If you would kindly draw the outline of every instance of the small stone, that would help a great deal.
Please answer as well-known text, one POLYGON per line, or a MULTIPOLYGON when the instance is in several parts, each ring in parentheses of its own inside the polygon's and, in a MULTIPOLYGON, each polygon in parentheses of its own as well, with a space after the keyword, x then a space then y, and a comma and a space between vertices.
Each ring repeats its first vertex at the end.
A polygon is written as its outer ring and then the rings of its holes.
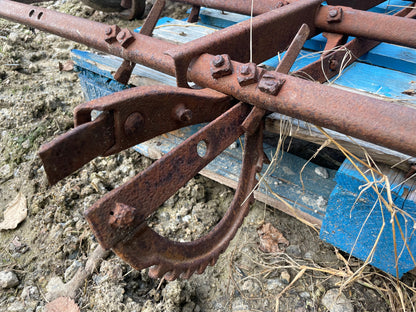
POLYGON ((328 290, 322 299, 322 304, 331 312, 353 312, 354 310, 352 303, 348 300, 344 294, 339 292, 339 289, 334 288, 329 290, 328 290))
POLYGON ((299 295, 300 297, 306 299, 310 298, 310 294, 308 292, 304 291, 305 292, 301 292, 299 295))
POLYGON ((244 302, 242 298, 236 298, 232 303, 232 312, 238 312, 249 311, 249 306, 244 302))
POLYGON ((329 178, 329 174, 327 170, 328 169, 326 169, 322 167, 316 167, 315 170, 314 170, 317 175, 325 179, 328 179, 329 178))
POLYGON ((279 279, 268 279, 266 283, 266 286, 267 290, 272 291, 278 288, 284 288, 286 285, 282 283, 283 282, 279 279))
POLYGON ((282 272, 280 276, 280 280, 281 279, 283 283, 289 284, 290 282, 290 274, 285 270, 283 271, 282 272))
POLYGON ((169 282, 163 290, 162 293, 163 297, 165 300, 170 299, 174 304, 178 305, 184 300, 183 296, 181 284, 178 280, 176 280, 172 282, 169 282))
POLYGON ((67 282, 73 277, 80 267, 82 267, 82 263, 76 260, 66 269, 66 270, 64 274, 64 280, 67 282))
POLYGON ((241 287, 241 290, 248 294, 249 297, 256 296, 257 296, 258 293, 261 292, 261 288, 257 282, 253 280, 249 279, 245 281, 244 282, 241 287))
POLYGON ((39 300, 39 292, 37 287, 33 286, 28 286, 24 287, 20 296, 23 300, 39 300))
POLYGON ((314 254, 313 252, 308 252, 310 251, 306 252, 304 255, 304 258, 309 260, 313 260, 314 254))
POLYGON ((19 283, 19 281, 15 273, 11 271, 1 271, 0 274, 0 284, 3 289, 10 288, 17 286, 19 283))
POLYGON ((193 302, 188 302, 188 304, 187 302, 183 308, 182 307, 182 312, 193 312, 196 304, 193 302))
POLYGON ((12 312, 24 312, 25 310, 25 306, 23 302, 19 301, 15 301, 8 306, 7 311, 12 312))
POLYGON ((285 250, 288 255, 294 257, 299 258, 303 255, 302 254, 300 247, 297 245, 291 245, 287 247, 286 250, 285 250))

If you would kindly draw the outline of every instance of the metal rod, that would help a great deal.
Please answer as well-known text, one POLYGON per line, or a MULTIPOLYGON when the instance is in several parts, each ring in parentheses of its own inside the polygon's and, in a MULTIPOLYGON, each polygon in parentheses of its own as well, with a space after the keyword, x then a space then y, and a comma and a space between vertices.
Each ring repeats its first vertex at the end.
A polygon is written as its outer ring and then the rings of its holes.
POLYGON ((397 44, 408 47, 416 48, 416 20, 403 17, 385 15, 376 13, 366 12, 345 7, 334 7, 322 6, 317 13, 315 20, 315 25, 323 31, 345 34, 357 37, 397 44), (331 21, 328 17, 335 14, 338 8, 342 10, 338 21, 331 21))
MULTIPOLYGON (((211 76, 210 67, 213 60, 213 56, 205 54, 193 62, 189 72, 188 78, 201 86, 214 89, 234 97, 243 102, 249 103, 267 110, 293 117, 361 139, 413 156, 416 156, 416 116, 416 109, 401 104, 389 102, 319 84, 279 73, 269 72, 270 83, 284 83, 277 97, 259 90, 257 83, 241 87, 234 74, 215 79, 211 76)), ((233 73, 241 65, 236 62, 232 62, 233 73)))
POLYGON ((173 45, 157 39, 131 32, 126 29, 121 30, 115 26, 110 27, 105 24, 88 20, 81 18, 35 6, 23 4, 8 0, 0 0, 0 16, 9 20, 30 26, 88 46, 103 52, 124 58, 135 63, 141 64, 171 75, 175 75, 175 72, 173 60, 168 55, 164 55, 163 51, 170 49, 173 45), (132 36, 128 41, 124 43, 125 47, 118 41, 116 35, 122 31, 126 31, 126 36, 132 36))

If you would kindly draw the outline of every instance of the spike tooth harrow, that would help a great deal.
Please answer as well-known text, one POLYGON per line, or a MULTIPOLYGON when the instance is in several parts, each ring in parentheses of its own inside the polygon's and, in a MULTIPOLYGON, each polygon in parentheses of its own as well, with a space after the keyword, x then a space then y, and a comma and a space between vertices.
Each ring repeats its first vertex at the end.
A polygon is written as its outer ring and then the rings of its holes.
MULTIPOLYGON (((383 1, 343 1, 344 6, 322 6, 320 0, 273 1, 269 0, 255 1, 253 21, 243 22, 181 46, 177 46, 149 37, 164 4, 161 0, 143 27, 147 30, 140 35, 123 29, 8 0, 0 0, 0 17, 28 25, 69 39, 110 54, 124 58, 130 65, 122 69, 123 79, 127 81, 135 62, 177 77, 178 87, 136 87, 79 105, 75 111, 75 128, 41 147, 40 152, 50 183, 56 183, 96 157, 110 155, 163 133, 189 125, 210 121, 209 124, 127 183, 110 192, 87 210, 86 216, 100 244, 111 249, 137 269, 151 267, 149 274, 154 277, 165 277, 170 280, 180 277, 187 278, 195 272, 202 273, 207 265, 213 265, 221 252, 225 250, 241 224, 252 200, 251 190, 256 186, 255 176, 263 162, 262 142, 263 116, 268 112, 278 112, 390 148, 416 157, 416 110, 410 107, 360 95, 307 81, 287 74, 306 38, 324 31, 329 33, 328 48, 344 43, 349 35, 361 37, 344 45, 354 51, 354 60, 382 41, 394 43, 416 48, 415 20, 406 17, 414 17, 414 3, 394 16, 387 16, 358 10, 370 8, 383 1), (195 241, 187 243, 173 242, 158 235, 147 226, 145 220, 160 205, 245 131, 246 136, 242 171, 235 197, 226 215, 210 233, 195 241), (293 42, 276 71, 268 71, 255 65, 283 51, 293 42), (248 47, 251 26, 253 35, 253 50, 251 56, 248 47), (91 120, 92 109, 104 112, 95 120, 91 120), (204 140, 207 149, 201 154, 198 150, 198 144, 204 140), (206 89, 189 89, 189 80, 206 89)), ((343 57, 342 51, 324 53, 321 69, 315 64, 307 67, 298 72, 320 81, 337 74, 340 70, 333 61, 343 57)), ((251 9, 251 1, 218 1, 182 0, 199 8, 203 4, 216 8, 248 14, 251 9)), ((339 5, 340 1, 326 1, 332 5, 339 5)))

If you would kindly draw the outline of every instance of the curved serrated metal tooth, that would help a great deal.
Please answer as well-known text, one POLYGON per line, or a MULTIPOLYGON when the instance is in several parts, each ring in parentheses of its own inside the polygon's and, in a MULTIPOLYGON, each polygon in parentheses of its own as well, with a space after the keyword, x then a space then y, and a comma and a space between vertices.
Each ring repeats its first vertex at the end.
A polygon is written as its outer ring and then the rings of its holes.
POLYGON ((215 255, 210 261, 209 264, 210 266, 214 266, 218 259, 219 255, 215 255))
POLYGON ((209 263, 202 263, 197 270, 198 275, 199 274, 202 274, 205 270, 208 264, 209 263))
POLYGON ((178 278, 180 273, 174 270, 174 271, 167 272, 164 276, 164 279, 168 281, 172 281, 178 278))
POLYGON ((149 270, 149 276, 152 278, 162 278, 169 270, 162 265, 160 264, 156 264, 158 265, 153 265, 149 270))
POLYGON ((181 273, 180 276, 181 279, 189 279, 192 275, 194 272, 194 270, 190 268, 186 271, 181 273))

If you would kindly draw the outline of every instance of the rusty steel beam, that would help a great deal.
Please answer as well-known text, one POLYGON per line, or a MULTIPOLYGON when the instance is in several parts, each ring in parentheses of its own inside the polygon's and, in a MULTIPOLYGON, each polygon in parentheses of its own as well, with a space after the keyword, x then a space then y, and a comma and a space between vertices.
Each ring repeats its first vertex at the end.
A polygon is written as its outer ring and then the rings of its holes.
POLYGON ((386 15, 356 10, 346 7, 340 7, 322 6, 318 12, 315 19, 315 26, 323 31, 343 34, 379 41, 396 44, 412 48, 416 48, 416 20, 403 17, 386 15))
MULTIPOLYGON (((219 0, 172 0, 175 2, 187 3, 196 6, 200 6, 247 15, 251 15, 252 3, 253 5, 253 16, 259 15, 295 2, 299 0, 250 0, 229 1, 219 0)), ((366 10, 379 4, 386 0, 330 0, 326 2, 332 5, 342 5, 362 10, 366 10)))
POLYGON ((170 49, 173 45, 157 39, 143 35, 135 33, 127 29, 121 29, 115 25, 111 26, 62 13, 40 7, 23 4, 8 0, 0 0, 0 16, 9 20, 30 26, 88 46, 97 50, 120 57, 133 62, 141 64, 171 75, 175 75, 173 59, 167 55, 162 52, 170 49))
POLYGON ((320 7, 321 0, 309 0, 307 1, 297 1, 290 5, 268 12, 249 20, 231 26, 180 46, 176 46, 166 52, 169 55, 175 60, 176 74, 178 85, 183 87, 187 85, 186 71, 191 61, 203 53, 218 54, 227 54, 231 59, 242 62, 250 62, 259 63, 268 59, 285 50, 289 45, 299 29, 304 24, 308 25, 311 33, 315 33, 314 21, 313 21, 315 13, 320 7), (250 36, 250 29, 252 29, 252 36, 250 36), (252 56, 249 48, 252 47, 252 56))
POLYGON ((235 102, 232 98, 212 90, 202 90, 184 89, 165 86, 146 87, 129 89, 87 102, 76 107, 75 112, 75 128, 41 147, 39 154, 43 162, 50 183, 54 184, 83 166, 88 162, 98 156, 106 156, 117 153, 125 149, 150 139, 158 135, 190 125, 211 121, 231 107, 235 102), (91 121, 91 113, 94 110, 105 112, 97 120, 91 121), (72 156, 75 150, 77 157, 72 156), (92 140, 90 145, 87 141, 92 140))
POLYGON ((401 104, 389 102, 319 84, 279 73, 265 71, 260 68, 256 68, 259 82, 244 86, 240 86, 238 82, 239 68, 244 65, 233 61, 230 62, 230 73, 220 78, 213 77, 212 72, 215 56, 204 54, 192 63, 188 73, 188 78, 198 84, 232 96, 241 101, 257 106, 266 110, 280 113, 324 127, 416 157, 416 109, 401 104))

